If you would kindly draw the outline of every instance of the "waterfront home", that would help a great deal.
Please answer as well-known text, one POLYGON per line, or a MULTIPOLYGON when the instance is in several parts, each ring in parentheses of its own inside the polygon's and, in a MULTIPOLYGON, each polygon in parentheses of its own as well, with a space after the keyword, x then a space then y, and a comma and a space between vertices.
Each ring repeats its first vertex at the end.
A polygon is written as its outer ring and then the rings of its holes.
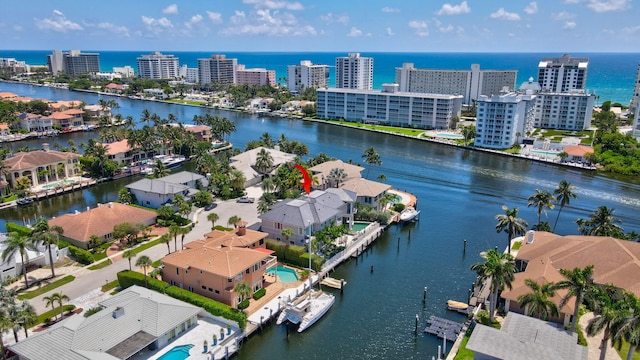
POLYGON ((343 162, 342 160, 330 160, 315 166, 308 169, 313 173, 313 177, 317 177, 320 183, 323 188, 332 187, 338 187, 341 182, 352 179, 362 177, 361 173, 364 169, 363 167, 343 162), (332 170, 338 169, 338 172, 344 174, 344 178, 333 178, 332 170))
POLYGON ((184 171, 178 173, 169 175, 158 179, 142 179, 126 186, 135 197, 138 204, 143 206, 157 209, 163 205, 172 203, 175 195, 180 194, 187 199, 199 191, 195 188, 198 181, 206 187, 206 179, 201 175, 194 173, 184 171))
POLYGON ((144 89, 143 92, 146 98, 147 97, 153 98, 161 100, 166 99, 167 97, 163 89, 157 88, 152 88, 150 89, 144 89))
POLYGON ((76 315, 70 316, 59 323, 10 346, 10 350, 21 358, 27 360, 62 359, 100 359, 107 360, 128 359, 146 349, 161 349, 183 334, 197 326, 198 314, 205 313, 203 309, 145 288, 134 285, 97 304, 103 309, 87 317, 76 315))
POLYGON ((61 127, 62 129, 69 128, 75 128, 83 126, 84 124, 83 116, 84 112, 83 110, 73 108, 66 110, 53 112, 49 117, 52 121, 52 125, 61 127))
POLYGON ((378 201, 383 196, 391 189, 391 186, 383 183, 377 182, 362 178, 353 178, 343 182, 340 186, 341 189, 352 191, 357 194, 357 202, 365 206, 370 206, 379 211, 383 210, 378 201))
POLYGON ((111 83, 107 85, 104 87, 105 92, 116 94, 120 94, 124 92, 129 86, 130 85, 124 84, 117 84, 111 83))
POLYGON ((10 129, 8 124, 6 123, 0 123, 0 137, 3 138, 8 137, 10 134, 10 129))
MULTIPOLYGON (((517 300, 518 296, 532 291, 524 283, 524 279, 533 279, 541 285, 548 282, 557 282, 564 279, 558 270, 565 269, 583 268, 589 265, 594 265, 594 285, 611 285, 640 296, 640 259, 640 243, 621 240, 610 237, 570 235, 560 236, 549 232, 529 231, 522 240, 522 244, 515 257, 517 269, 521 272, 516 273, 511 289, 504 289, 500 296, 505 302, 505 311, 527 314, 527 310, 518 304, 517 300)), ((569 300, 565 307, 559 309, 560 314, 559 318, 550 320, 569 325, 573 312, 574 300, 569 300)), ((560 300, 566 293, 561 290, 551 299, 559 307, 560 300)))
POLYGON ((20 128, 26 130, 30 132, 48 132, 52 130, 53 123, 51 118, 46 116, 30 113, 22 113, 18 115, 20 128))
MULTIPOLYGON (((16 253, 0 263, 0 281, 4 281, 10 278, 14 278, 22 275, 23 265, 22 258, 19 252, 16 253)), ((36 242, 36 250, 27 250, 25 259, 30 266, 38 266, 38 267, 50 265, 50 260, 47 248, 42 242, 36 242)), ((54 263, 65 256, 66 252, 60 252, 56 244, 50 246, 54 263)), ((5 241, 8 235, 4 233, 0 233, 0 253, 4 252, 7 247, 5 241)))
POLYGON ((17 178, 24 176, 28 177, 31 181, 31 185, 35 186, 52 182, 56 182, 65 178, 77 175, 81 170, 78 168, 80 155, 69 152, 61 152, 53 150, 49 150, 49 145, 44 142, 42 150, 27 152, 19 152, 10 157, 6 158, 3 163, 6 168, 5 172, 9 175, 9 182, 14 185, 17 178))
POLYGON ((72 101, 58 101, 49 103, 49 108, 51 112, 60 112, 65 111, 71 109, 80 109, 84 103, 82 101, 74 100, 72 101))
POLYGON ((588 360, 588 347, 577 344, 578 334, 558 328, 556 324, 510 312, 506 316, 501 328, 497 329, 477 323, 465 348, 474 351, 473 359, 511 359, 526 360, 549 359, 576 360, 588 360))
POLYGON ((131 148, 128 143, 128 138, 111 143, 103 143, 102 145, 106 147, 108 158, 124 166, 129 166, 133 163, 145 160, 152 159, 156 152, 153 150, 146 152, 142 149, 136 148, 131 148))
POLYGON ((87 105, 83 108, 87 116, 92 119, 98 119, 102 117, 111 117, 110 107, 104 107, 100 105, 96 104, 91 104, 93 105, 87 105))
POLYGON ((277 168, 282 165, 295 159, 295 155, 283 152, 276 149, 271 149, 263 147, 257 147, 230 158, 230 165, 244 174, 246 180, 244 186, 245 188, 259 183, 262 179, 262 175, 255 168, 258 153, 263 149, 270 153, 273 162, 273 166, 270 173, 274 173, 277 168))
POLYGON ((261 230, 268 233, 270 238, 296 245, 306 245, 306 239, 312 234, 330 225, 339 225, 343 224, 350 228, 353 224, 354 206, 356 199, 356 194, 349 190, 333 188, 325 190, 315 190, 308 194, 295 199, 286 199, 273 205, 269 211, 258 216, 262 221, 261 230), (294 234, 287 239, 281 234, 284 228, 291 228, 294 234))
MULTIPOLYGON (((243 300, 234 290, 235 286, 242 282, 249 284, 254 292, 263 288, 263 277, 267 269, 275 265, 277 261, 272 251, 261 247, 257 248, 247 248, 231 246, 221 246, 219 239, 215 237, 185 244, 186 249, 177 251, 166 256, 162 260, 164 265, 162 276, 163 280, 173 285, 180 287, 234 307, 243 300)), ((241 235, 236 234, 234 236, 253 236, 251 232, 241 235)))
POLYGON ((114 227, 123 223, 140 224, 148 226, 156 224, 157 212, 123 204, 111 202, 107 204, 100 204, 95 208, 92 209, 88 208, 83 212, 76 211, 70 214, 65 214, 48 220, 49 226, 60 226, 64 231, 61 238, 76 246, 84 249, 88 249, 98 245, 112 240, 114 227), (96 236, 100 239, 100 243, 91 243, 91 236, 96 236))
POLYGON ((240 221, 239 223, 235 224, 236 228, 228 231, 214 230, 204 235, 205 239, 195 241, 202 242, 206 242, 215 247, 228 247, 251 248, 266 248, 265 241, 269 234, 265 232, 247 229, 247 221, 240 221))
POLYGON ((198 142, 211 142, 212 138, 211 127, 206 125, 184 125, 184 129, 194 134, 198 142))
POLYGON ((590 155, 588 154, 593 154, 594 152, 593 148, 583 145, 573 145, 564 147, 564 152, 566 152, 568 156, 563 162, 573 162, 584 163, 588 162, 587 159, 590 155))

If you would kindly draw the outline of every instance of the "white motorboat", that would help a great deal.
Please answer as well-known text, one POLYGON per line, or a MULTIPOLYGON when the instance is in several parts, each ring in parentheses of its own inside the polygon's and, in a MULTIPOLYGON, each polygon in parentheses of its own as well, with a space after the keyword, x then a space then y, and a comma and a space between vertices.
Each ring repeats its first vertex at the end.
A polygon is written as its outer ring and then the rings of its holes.
POLYGON ((400 214, 400 221, 403 222, 407 222, 415 220, 417 220, 418 215, 420 214, 420 210, 418 210, 413 207, 409 206, 404 209, 400 214))
POLYGON ((166 155, 158 155, 154 156, 154 161, 156 160, 160 160, 165 166, 165 167, 169 169, 174 168, 186 161, 186 157, 182 155, 176 155, 172 156, 166 155))
POLYGON ((335 301, 335 296, 331 294, 318 290, 312 290, 286 305, 277 319, 277 324, 281 324, 286 321, 290 322, 294 324, 299 324, 297 332, 302 332, 320 319, 331 307, 335 301))

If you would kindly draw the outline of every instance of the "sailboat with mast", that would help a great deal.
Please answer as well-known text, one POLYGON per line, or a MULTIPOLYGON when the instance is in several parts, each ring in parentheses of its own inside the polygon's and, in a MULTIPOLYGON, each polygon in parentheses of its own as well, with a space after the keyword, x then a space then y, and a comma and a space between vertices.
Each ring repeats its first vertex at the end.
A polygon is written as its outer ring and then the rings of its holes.
MULTIPOLYGON (((293 301, 289 302, 284 308, 277 320, 277 324, 281 324, 284 322, 289 322, 295 324, 299 324, 297 332, 302 332, 318 321, 331 307, 335 301, 335 296, 318 289, 313 289, 313 284, 311 276, 309 276, 309 291, 304 294, 293 301)), ((309 235, 308 243, 309 247, 309 271, 312 272, 311 261, 311 236, 309 235)), ((308 221, 311 234, 311 220, 308 221)))

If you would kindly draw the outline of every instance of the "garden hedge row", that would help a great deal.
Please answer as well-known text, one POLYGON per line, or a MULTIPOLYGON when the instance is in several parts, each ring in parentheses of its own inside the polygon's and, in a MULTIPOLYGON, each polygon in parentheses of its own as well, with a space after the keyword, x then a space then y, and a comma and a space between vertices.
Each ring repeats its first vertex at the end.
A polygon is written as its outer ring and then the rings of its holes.
MULTIPOLYGON (((286 244, 276 240, 271 239, 267 239, 266 244, 267 249, 274 250, 279 261, 304 268, 308 268, 309 264, 309 258, 305 247, 301 246, 286 244)), ((316 255, 312 256, 312 268, 317 271, 320 269, 324 260, 316 255)))
MULTIPOLYGON (((245 328, 247 315, 245 313, 227 305, 206 297, 172 285, 166 282, 152 278, 147 278, 148 288, 165 294, 176 299, 186 302, 204 309, 214 316, 219 316, 237 322, 241 329, 245 328)), ((134 285, 145 286, 145 279, 143 274, 133 271, 125 270, 118 273, 118 280, 121 288, 124 289, 134 285)))
POLYGON ((23 236, 29 236, 31 233, 31 229, 25 226, 21 225, 11 222, 7 222, 5 226, 8 233, 15 232, 23 236))
POLYGON ((70 256, 82 264, 87 265, 91 264, 95 261, 94 260, 92 253, 86 250, 77 247, 72 245, 68 246, 70 256))
POLYGON ((261 288, 253 294, 253 299, 256 300, 260 299, 261 298, 266 294, 266 290, 265 288, 261 288))

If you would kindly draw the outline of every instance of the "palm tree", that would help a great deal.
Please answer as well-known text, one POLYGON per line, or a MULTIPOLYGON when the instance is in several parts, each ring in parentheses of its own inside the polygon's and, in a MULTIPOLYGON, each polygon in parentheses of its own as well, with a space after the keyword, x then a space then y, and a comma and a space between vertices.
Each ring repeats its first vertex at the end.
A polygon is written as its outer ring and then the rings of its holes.
POLYGON ((169 234, 164 234, 159 238, 159 242, 164 243, 167 245, 168 250, 168 254, 170 254, 171 253, 170 248, 170 244, 171 238, 167 235, 169 234))
POLYGON ((49 226, 47 220, 43 218, 41 218, 34 224, 31 235, 35 242, 40 241, 45 245, 49 254, 50 266, 51 266, 52 278, 55 278, 55 268, 53 259, 52 248, 51 250, 52 245, 58 245, 59 237, 63 234, 64 230, 61 226, 49 226))
POLYGON ((281 235, 285 237, 287 243, 288 243, 290 236, 291 238, 294 234, 294 230, 291 228, 283 228, 281 231, 281 235))
POLYGON ((560 303, 560 309, 568 302, 570 298, 575 297, 575 301, 574 312, 572 320, 572 332, 575 332, 579 312, 579 308, 583 301, 585 294, 587 294, 590 287, 593 286, 593 273, 594 265, 589 265, 582 269, 576 267, 572 270, 560 269, 560 273, 567 279, 556 283, 555 289, 567 289, 568 293, 563 297, 560 303))
POLYGON ((261 175, 263 177, 269 172, 274 165, 274 161, 272 156, 270 152, 266 149, 262 147, 256 156, 255 168, 261 175))
MULTIPOLYGON (((0 334, 3 334, 8 331, 12 329, 13 325, 13 324, 9 316, 9 314, 4 311, 3 311, 1 312, 0 313, 0 334)), ((0 336, 0 356, 3 356, 5 353, 5 347, 3 339, 3 336, 0 336)))
POLYGON ((211 221, 211 229, 214 230, 215 228, 215 222, 219 220, 219 215, 215 213, 212 212, 207 215, 207 220, 210 221, 211 221))
POLYGON ((496 306, 498 297, 498 293, 506 287, 512 289, 512 283, 516 269, 513 257, 507 253, 501 253, 492 249, 485 254, 485 261, 473 264, 470 269, 476 272, 481 281, 490 281, 490 308, 489 310, 490 322, 493 323, 496 306))
POLYGON ((494 217, 498 222, 496 226, 496 230, 498 233, 503 231, 508 234, 508 253, 511 254, 511 239, 518 235, 523 235, 526 231, 528 224, 524 219, 517 217, 519 209, 516 207, 510 210, 507 206, 503 205, 502 208, 505 214, 499 214, 494 217))
POLYGON ((228 220, 227 224, 229 225, 233 225, 235 229, 237 223, 241 221, 242 220, 239 216, 235 215, 232 215, 228 220))
POLYGON ((629 348, 626 359, 628 360, 632 360, 636 350, 640 344, 640 299, 628 292, 624 292, 622 302, 627 306, 616 323, 612 338, 618 347, 619 348, 624 338, 629 344, 629 348))
POLYGON ((181 227, 180 230, 179 234, 181 235, 181 249, 184 249, 184 240, 186 236, 190 231, 191 233, 192 227, 190 226, 186 226, 188 227, 181 227))
POLYGON ((25 287, 29 289, 29 285, 27 275, 27 267, 29 259, 28 252, 29 250, 36 251, 37 249, 31 238, 12 231, 7 238, 3 242, 6 247, 2 253, 2 258, 3 262, 9 258, 15 256, 16 252, 20 254, 22 262, 22 270, 24 275, 25 287))
POLYGON ((170 172, 166 167, 160 160, 156 160, 153 165, 152 179, 153 178, 159 178, 164 177, 170 174, 170 172))
POLYGON ((603 331, 600 347, 600 360, 606 359, 606 353, 610 339, 615 339, 619 336, 616 332, 617 328, 623 324, 624 318, 627 312, 628 306, 626 301, 614 301, 613 296, 615 293, 615 288, 612 288, 608 291, 594 286, 596 297, 590 304, 593 305, 596 316, 590 320, 586 328, 587 335, 594 336, 603 331), (612 289, 613 291, 609 293, 612 289))
POLYGON ((556 203, 560 206, 555 223, 553 229, 554 233, 556 228, 561 212, 565 206, 570 204, 571 199, 576 199, 579 197, 573 192, 574 188, 568 181, 562 180, 552 194, 556 197, 556 203))
POLYGON ((129 270, 132 271, 132 268, 131 259, 135 257, 136 255, 135 251, 132 249, 130 249, 123 252, 122 257, 128 260, 129 264, 129 270))
POLYGON ((542 223, 541 222, 541 215, 543 212, 547 214, 545 208, 553 209, 555 205, 554 204, 555 198, 549 191, 536 189, 536 192, 528 198, 528 203, 527 207, 534 206, 537 210, 538 220, 538 224, 542 223))
POLYGON ((146 255, 142 255, 137 260, 135 265, 143 268, 144 273, 145 287, 148 287, 147 282, 147 268, 151 266, 152 262, 150 258, 146 255))
POLYGON ((334 168, 332 169, 331 169, 328 175, 328 181, 337 188, 344 179, 346 179, 347 175, 344 170, 345 169, 339 168, 334 168))
POLYGON ((57 293, 55 293, 49 296, 43 297, 44 302, 45 300, 45 305, 46 307, 50 306, 52 307, 55 319, 57 321, 56 305, 57 300, 56 297, 57 293))
POLYGON ((235 285, 234 290, 240 297, 242 299, 239 301, 242 301, 252 293, 252 289, 250 285, 246 282, 242 281, 235 285))
MULTIPOLYGON (((364 158, 366 163, 370 165, 376 165, 380 166, 382 163, 380 156, 374 147, 370 147, 365 150, 365 151, 362 156, 363 160, 364 158)), ((367 170, 367 174, 366 178, 370 178, 369 177, 370 166, 367 170)))
POLYGON ((17 318, 15 319, 16 323, 20 325, 24 329, 25 337, 28 338, 28 334, 27 329, 33 324, 37 321, 37 314, 33 306, 29 304, 25 299, 17 308, 17 318))
POLYGON ((57 300, 59 304, 59 308, 61 317, 61 319, 64 317, 63 302, 69 301, 70 299, 68 296, 60 292, 61 293, 57 293, 57 295, 56 300, 57 300))
POLYGON ((181 228, 177 225, 171 225, 169 228, 169 230, 168 235, 174 239, 174 251, 177 251, 177 238, 180 233, 181 228))
POLYGON ((550 282, 540 285, 535 280, 529 279, 525 279, 524 283, 530 288, 532 292, 525 294, 519 296, 517 300, 520 305, 524 307, 528 306, 527 313, 540 319, 546 320, 550 317, 558 317, 559 315, 558 309, 554 302, 550 300, 555 294, 554 287, 554 283, 550 282))
POLYGON ((579 232, 584 235, 622 237, 624 234, 622 229, 618 224, 622 222, 614 216, 615 209, 611 209, 605 206, 600 206, 593 212, 588 220, 581 219, 575 220, 579 227, 579 232))

